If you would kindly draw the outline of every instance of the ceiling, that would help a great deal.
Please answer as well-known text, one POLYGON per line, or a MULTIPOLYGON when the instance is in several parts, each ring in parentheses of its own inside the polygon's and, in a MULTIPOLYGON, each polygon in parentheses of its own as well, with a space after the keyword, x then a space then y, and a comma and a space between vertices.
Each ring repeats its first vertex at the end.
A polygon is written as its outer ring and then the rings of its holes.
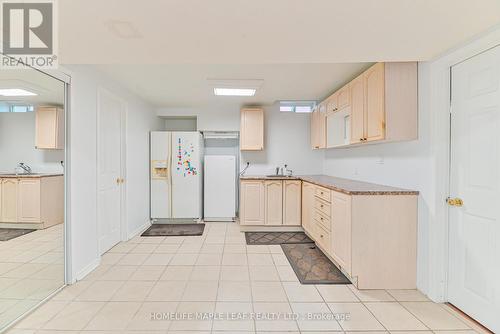
POLYGON ((238 106, 247 104, 269 105, 281 100, 317 100, 322 99, 360 73, 372 63, 346 63, 344 64, 286 64, 204 65, 97 65, 98 69, 119 82, 156 107, 208 107, 233 105, 238 106), (256 79, 264 81, 254 97, 237 97, 217 96, 213 95, 213 83, 209 79, 256 79))
POLYGON ((500 22, 500 0, 374 0, 214 0, 210 1, 190 0, 73 0, 59 2, 59 64, 177 64, 181 63, 214 64, 305 63, 373 62, 381 61, 428 60, 488 29, 500 22))
POLYGON ((21 69, 15 70, 11 70, 0 70, 0 88, 6 89, 11 88, 15 88, 24 89, 37 94, 36 96, 8 97, 0 96, 0 103, 2 102, 24 104, 24 103, 37 105, 64 105, 64 83, 50 76, 33 69, 21 69))

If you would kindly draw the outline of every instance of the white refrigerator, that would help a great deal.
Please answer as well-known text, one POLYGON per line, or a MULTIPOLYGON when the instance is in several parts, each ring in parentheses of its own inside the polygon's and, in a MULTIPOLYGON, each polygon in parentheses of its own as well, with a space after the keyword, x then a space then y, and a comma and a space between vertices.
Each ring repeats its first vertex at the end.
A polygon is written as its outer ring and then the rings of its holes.
POLYGON ((150 133, 150 192, 150 212, 152 220, 169 219, 202 219, 202 183, 203 161, 203 143, 201 134, 197 132, 183 132, 155 131, 150 133))
POLYGON ((209 221, 233 221, 236 215, 236 157, 229 155, 206 155, 204 162, 204 220, 209 221))

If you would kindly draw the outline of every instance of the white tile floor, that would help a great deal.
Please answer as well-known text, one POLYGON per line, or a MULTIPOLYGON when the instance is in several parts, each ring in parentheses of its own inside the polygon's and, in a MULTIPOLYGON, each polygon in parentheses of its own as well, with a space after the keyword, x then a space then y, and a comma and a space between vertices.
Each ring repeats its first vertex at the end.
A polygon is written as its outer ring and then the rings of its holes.
POLYGON ((44 299, 64 284, 63 224, 34 232, 6 241, 0 241, 0 328, 11 322, 44 299))
POLYGON ((353 286, 339 285, 300 285, 279 246, 247 246, 237 224, 229 223, 208 223, 202 237, 136 237, 128 242, 119 244, 103 256, 102 264, 84 280, 66 288, 44 305, 17 325, 8 333, 199 333, 337 333, 346 332, 365 333, 449 333, 458 334, 475 333, 469 322, 445 306, 431 302, 419 292, 413 290, 375 291, 358 291, 353 286), (223 314, 232 313, 240 318, 235 320, 204 318, 192 318, 193 312, 223 314), (172 313, 183 319, 167 319, 160 316, 172 313), (296 320, 291 314, 297 314, 302 317, 296 320), (152 313, 160 319, 152 320, 152 313), (244 317, 254 313, 254 318, 244 317))

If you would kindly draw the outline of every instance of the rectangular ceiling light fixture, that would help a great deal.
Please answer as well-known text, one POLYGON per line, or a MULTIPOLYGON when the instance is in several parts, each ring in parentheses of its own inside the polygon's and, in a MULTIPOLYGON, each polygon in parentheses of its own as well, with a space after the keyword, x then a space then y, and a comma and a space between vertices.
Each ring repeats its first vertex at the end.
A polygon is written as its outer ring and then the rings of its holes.
POLYGON ((0 96, 11 97, 30 96, 36 96, 37 94, 33 92, 22 89, 14 88, 10 88, 6 89, 0 89, 0 96))
POLYGON ((256 92, 256 89, 250 88, 214 88, 214 94, 218 96, 254 96, 256 92))
POLYGON ((214 95, 219 96, 251 97, 256 95, 256 91, 262 86, 264 80, 258 79, 206 79, 213 90, 214 95))

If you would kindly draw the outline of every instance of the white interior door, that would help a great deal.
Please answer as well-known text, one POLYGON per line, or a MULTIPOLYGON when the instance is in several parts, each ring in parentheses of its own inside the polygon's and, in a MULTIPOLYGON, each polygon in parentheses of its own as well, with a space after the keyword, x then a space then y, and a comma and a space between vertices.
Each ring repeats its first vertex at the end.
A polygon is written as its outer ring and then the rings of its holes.
POLYGON ((463 206, 450 206, 450 264, 448 290, 450 302, 494 332, 500 332, 500 289, 498 285, 500 281, 500 227, 499 223, 500 213, 500 188, 499 167, 500 147, 500 47, 497 47, 453 67, 452 72, 451 175, 450 196, 463 200, 463 206))
POLYGON ((103 254, 115 245, 121 240, 121 230, 123 215, 122 216, 123 167, 122 162, 124 146, 124 138, 123 134, 125 111, 125 105, 123 101, 109 92, 103 90, 99 90, 98 95, 98 200, 97 204, 98 210, 98 227, 99 245, 100 253, 103 254))

